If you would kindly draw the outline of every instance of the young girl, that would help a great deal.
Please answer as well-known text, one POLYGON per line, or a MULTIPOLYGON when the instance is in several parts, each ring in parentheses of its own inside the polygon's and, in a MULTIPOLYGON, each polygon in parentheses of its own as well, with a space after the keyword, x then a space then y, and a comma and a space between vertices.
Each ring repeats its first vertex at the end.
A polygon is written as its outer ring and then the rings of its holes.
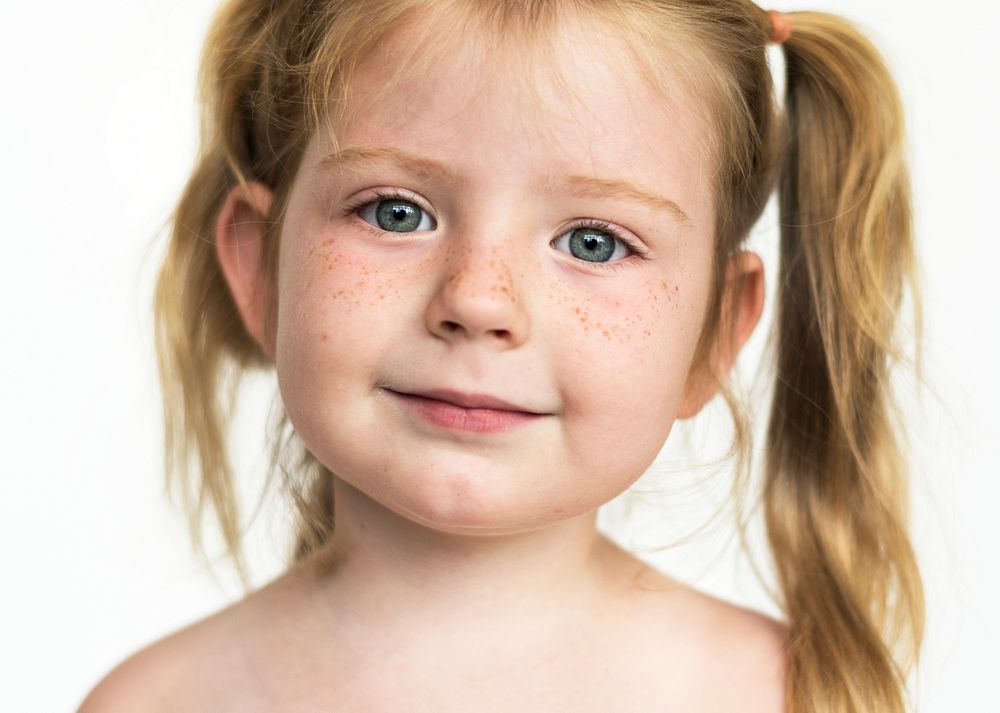
POLYGON ((229 0, 216 17, 203 55, 204 141, 199 163, 181 198, 155 298, 167 433, 167 471, 183 488, 196 545, 204 506, 213 507, 237 569, 247 582, 219 393, 227 367, 275 369, 284 410, 271 471, 282 471, 298 514, 293 562, 284 575, 230 607, 138 652, 108 674, 80 711, 904 711, 904 683, 919 650, 923 619, 921 586, 907 532, 906 472, 892 427, 888 380, 901 297, 912 277, 911 209, 899 96, 879 54, 849 22, 824 13, 771 14, 744 0, 229 0), (719 601, 650 568, 596 531, 596 509, 626 490, 650 466, 677 420, 692 418, 718 393, 732 408, 740 451, 750 440, 726 378, 764 308, 762 260, 741 246, 777 184, 781 217, 774 396, 768 430, 762 498, 785 622, 719 601), (787 69, 784 111, 777 104, 765 49, 781 42, 787 69), (300 462, 287 464, 288 439, 302 447, 300 462))

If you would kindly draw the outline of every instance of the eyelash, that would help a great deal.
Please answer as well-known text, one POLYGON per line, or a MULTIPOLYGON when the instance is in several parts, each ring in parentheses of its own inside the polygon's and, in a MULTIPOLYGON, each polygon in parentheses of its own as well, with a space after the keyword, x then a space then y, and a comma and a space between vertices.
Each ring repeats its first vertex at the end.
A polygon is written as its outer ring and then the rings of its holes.
MULTIPOLYGON (((618 229, 606 222, 594 219, 583 219, 570 225, 557 237, 561 237, 568 232, 582 228, 596 229, 606 233, 623 244, 631 254, 614 262, 598 262, 579 259, 580 262, 595 266, 603 270, 617 270, 629 266, 633 262, 632 258, 645 260, 648 250, 622 234, 618 229)), ((344 216, 355 214, 364 209, 381 201, 398 200, 412 203, 429 213, 420 203, 409 196, 393 190, 375 189, 373 195, 351 203, 344 206, 344 216)), ((389 231, 384 231, 366 222, 362 221, 371 232, 381 235, 389 231)))

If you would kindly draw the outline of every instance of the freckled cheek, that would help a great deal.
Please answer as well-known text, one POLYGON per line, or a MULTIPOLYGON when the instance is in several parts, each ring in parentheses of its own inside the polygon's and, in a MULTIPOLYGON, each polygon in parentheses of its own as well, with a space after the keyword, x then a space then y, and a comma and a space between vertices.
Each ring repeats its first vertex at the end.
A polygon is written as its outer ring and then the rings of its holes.
POLYGON ((568 405, 591 410, 598 401, 611 414, 616 408, 632 407, 641 402, 648 404, 654 393, 665 409, 679 398, 698 339, 701 325, 700 295, 693 289, 686 295, 684 286, 664 280, 654 280, 614 291, 599 292, 592 289, 585 292, 569 288, 554 290, 551 295, 552 313, 562 316, 552 321, 553 334, 557 336, 551 345, 560 352, 560 362, 575 365, 560 377, 562 382, 575 381, 567 391, 568 405))
POLYGON ((397 271, 382 269, 362 255, 337 246, 333 239, 317 244, 306 254, 292 258, 282 268, 284 283, 279 308, 279 347, 284 347, 285 355, 297 364, 296 370, 325 375, 324 379, 335 378, 336 374, 357 367, 379 356, 387 339, 380 338, 380 333, 397 328, 407 316, 403 313, 412 301, 405 299, 406 284, 397 271), (350 353, 351 359, 345 359, 345 353, 350 353))
POLYGON ((312 305, 332 307, 338 311, 363 312, 384 306, 380 303, 398 301, 401 295, 398 274, 371 260, 366 259, 364 255, 338 246, 334 239, 327 239, 313 248, 299 267, 297 274, 304 293, 302 297, 312 305))
POLYGON ((585 292, 564 288, 552 291, 554 313, 562 316, 556 321, 567 345, 573 345, 581 356, 606 352, 637 366, 659 366, 665 354, 664 345, 669 344, 675 350, 696 340, 699 327, 697 308, 679 286, 665 280, 655 280, 624 289, 602 292, 592 289, 585 292))
POLYGON ((684 333, 684 306, 679 292, 665 291, 656 281, 628 284, 616 283, 614 290, 577 289, 575 285, 552 293, 549 311, 563 316, 545 322, 553 329, 545 344, 553 355, 550 363, 560 396, 567 442, 582 468, 605 474, 618 473, 621 479, 613 485, 618 491, 628 486, 651 462, 667 437, 681 400, 688 367, 688 351, 692 349, 684 333))

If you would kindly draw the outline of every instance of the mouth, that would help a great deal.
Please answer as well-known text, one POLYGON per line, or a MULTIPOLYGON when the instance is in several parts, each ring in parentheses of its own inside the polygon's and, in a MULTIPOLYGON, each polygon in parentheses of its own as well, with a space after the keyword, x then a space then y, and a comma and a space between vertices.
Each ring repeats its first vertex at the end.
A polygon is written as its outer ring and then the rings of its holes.
POLYGON ((445 389, 433 389, 412 392, 394 391, 397 393, 447 403, 467 409, 483 409, 522 413, 533 415, 548 415, 527 409, 487 394, 471 393, 445 389))
POLYGON ((411 393, 385 388, 386 392, 393 396, 411 413, 442 427, 467 431, 484 432, 502 431, 537 420, 549 414, 534 412, 489 395, 468 393, 449 390, 429 390, 411 393))

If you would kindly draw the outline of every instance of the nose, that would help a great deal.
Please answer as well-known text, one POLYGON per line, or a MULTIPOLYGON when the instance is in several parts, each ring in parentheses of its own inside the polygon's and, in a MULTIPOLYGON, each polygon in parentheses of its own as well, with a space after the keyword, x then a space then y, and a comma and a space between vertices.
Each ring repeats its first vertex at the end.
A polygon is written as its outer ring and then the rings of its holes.
POLYGON ((477 242, 471 239, 452 246, 444 261, 445 268, 439 276, 440 283, 426 310, 426 323, 430 332, 449 342, 468 341, 484 341, 490 348, 501 350, 513 348, 524 342, 528 334, 529 321, 509 259, 505 259, 501 242, 477 242))

